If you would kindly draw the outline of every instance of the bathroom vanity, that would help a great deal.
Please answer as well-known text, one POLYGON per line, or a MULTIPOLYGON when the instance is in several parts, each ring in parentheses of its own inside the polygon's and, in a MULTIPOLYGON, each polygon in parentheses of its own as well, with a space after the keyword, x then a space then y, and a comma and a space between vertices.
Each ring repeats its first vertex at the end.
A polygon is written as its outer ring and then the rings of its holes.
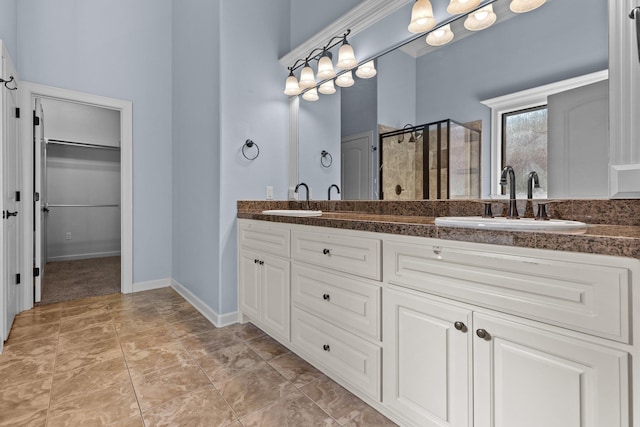
MULTIPOLYGON (((547 233, 484 231, 435 227, 433 217, 333 211, 311 219, 262 215, 251 203, 239 202, 238 221, 239 271, 239 307, 241 322, 251 321, 319 369, 402 426, 640 426, 638 389, 640 378, 638 321, 634 316, 640 309, 640 294, 633 291, 640 278, 640 234, 636 225, 594 226, 581 235, 547 233)), ((463 205, 450 203, 449 212, 463 205)))

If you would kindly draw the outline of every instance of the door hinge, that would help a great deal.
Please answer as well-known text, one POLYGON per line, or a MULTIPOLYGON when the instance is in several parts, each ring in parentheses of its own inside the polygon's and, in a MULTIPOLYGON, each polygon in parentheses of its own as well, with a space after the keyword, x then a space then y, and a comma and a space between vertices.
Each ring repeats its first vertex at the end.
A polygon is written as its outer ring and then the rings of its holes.
POLYGON ((20 274, 16 274, 16 285, 19 285, 21 282, 21 276, 20 274))
POLYGON ((21 201, 21 193, 20 191, 16 191, 15 201, 17 202, 21 201))
POLYGON ((40 275, 40 268, 35 267, 34 269, 33 267, 33 277, 39 277, 40 275))
POLYGON ((15 116, 16 118, 20 118, 20 108, 16 107, 15 110, 15 116))
POLYGON ((40 196, 39 192, 35 192, 34 195, 34 202, 36 202, 40 200, 40 196))
POLYGON ((33 118, 34 126, 36 126, 40 125, 40 119, 37 115, 36 117, 36 112, 34 109, 33 114, 33 118))

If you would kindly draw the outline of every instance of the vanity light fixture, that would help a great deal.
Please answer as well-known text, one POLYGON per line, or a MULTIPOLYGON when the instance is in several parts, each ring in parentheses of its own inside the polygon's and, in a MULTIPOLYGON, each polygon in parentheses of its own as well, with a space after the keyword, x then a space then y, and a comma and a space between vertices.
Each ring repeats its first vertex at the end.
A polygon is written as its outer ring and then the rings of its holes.
POLYGON ((316 86, 316 81, 314 75, 313 69, 309 65, 308 61, 305 61, 305 65, 302 70, 300 79, 299 84, 300 88, 303 89, 312 88, 316 86))
POLYGON ((286 84, 284 92, 285 95, 292 96, 300 95, 301 91, 297 78, 294 75, 292 70, 291 69, 289 75, 286 80, 286 84))
POLYGON ((327 95, 334 94, 336 91, 333 80, 329 80, 322 84, 321 84, 318 90, 321 93, 327 95))
POLYGON ((492 3, 486 6, 479 9, 467 16, 466 20, 464 22, 464 26, 467 30, 474 31, 479 31, 487 28, 494 24, 497 18, 497 17, 493 10, 492 3))
POLYGON ((451 0, 447 8, 447 12, 453 15, 465 13, 471 11, 479 5, 481 0, 451 0))
POLYGON ((336 78, 336 85, 340 86, 341 87, 349 87, 353 86, 355 82, 353 78, 352 73, 351 71, 347 71, 336 78))
POLYGON ((317 89, 314 87, 305 92, 302 96, 305 100, 313 102, 318 100, 319 98, 317 89))
POLYGON ((363 79, 368 79, 374 77, 377 73, 373 59, 359 66, 357 70, 356 71, 356 76, 363 79))
POLYGON ((434 17, 433 10, 430 0, 416 0, 415 4, 413 5, 410 24, 409 23, 408 29, 410 32, 418 34, 428 31, 436 25, 436 21, 434 17))
MULTIPOLYGON (((303 92, 303 99, 311 101, 318 101, 318 83, 320 83, 319 92, 325 94, 335 93, 334 78, 337 74, 332 61, 332 54, 330 50, 340 45, 336 67, 345 70, 350 70, 356 67, 358 63, 353 48, 346 39, 351 32, 349 28, 344 34, 332 37, 323 47, 313 49, 306 58, 297 59, 293 65, 288 68, 289 74, 286 80, 284 94, 290 96, 296 96, 303 92), (318 62, 317 76, 311 67, 310 62, 314 60, 318 62), (302 68, 299 81, 296 77, 295 71, 302 68), (320 81, 316 82, 316 76, 320 81)), ((343 73, 340 80, 341 87, 348 87, 354 84, 352 73, 348 71, 343 73)), ((372 61, 370 65, 373 70, 372 76, 376 74, 372 61)))
POLYGON ((335 77, 336 73, 333 66, 332 59, 332 54, 328 51, 325 48, 318 62, 318 68, 317 77, 323 80, 327 79, 331 79, 335 77))
POLYGON ((510 10, 515 13, 523 13, 531 11, 539 7, 544 4, 547 0, 512 0, 510 4, 510 10))
POLYGON ((442 46, 452 41, 454 37, 454 33, 452 32, 450 24, 448 24, 435 30, 429 33, 426 38, 426 43, 432 46, 442 46))

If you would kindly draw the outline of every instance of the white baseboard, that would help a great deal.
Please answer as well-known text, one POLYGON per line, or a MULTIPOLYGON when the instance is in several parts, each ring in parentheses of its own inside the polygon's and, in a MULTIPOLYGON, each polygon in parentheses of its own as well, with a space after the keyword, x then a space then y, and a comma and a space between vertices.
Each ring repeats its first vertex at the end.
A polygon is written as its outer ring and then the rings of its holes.
POLYGON ((66 261, 87 259, 98 258, 110 257, 115 256, 120 256, 122 252, 118 251, 110 251, 108 252, 103 252, 82 254, 78 254, 57 256, 48 257, 46 262, 66 261))
POLYGON ((237 323, 238 319, 238 312, 234 312, 221 315, 216 312, 212 309, 203 301, 175 279, 171 279, 171 287, 177 292, 213 324, 217 327, 222 327, 237 323))
POLYGON ((165 278, 163 279, 159 279, 150 281, 133 283, 133 292, 138 292, 169 287, 171 286, 171 278, 165 278))

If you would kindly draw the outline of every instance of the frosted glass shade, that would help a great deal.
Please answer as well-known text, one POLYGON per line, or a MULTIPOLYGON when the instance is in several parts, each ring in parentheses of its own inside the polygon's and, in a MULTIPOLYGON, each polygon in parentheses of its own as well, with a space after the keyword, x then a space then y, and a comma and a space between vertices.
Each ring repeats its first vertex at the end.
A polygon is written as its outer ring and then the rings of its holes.
POLYGON ((436 21, 433 14, 433 9, 429 0, 417 0, 412 9, 411 21, 408 27, 408 30, 413 33, 422 33, 428 31, 436 25, 436 21))
POLYGON ((330 80, 326 82, 322 84, 321 84, 318 90, 320 93, 328 95, 333 94, 336 92, 336 91, 333 80, 330 80))
POLYGON ((316 83, 313 70, 307 63, 302 70, 299 85, 301 89, 305 89, 315 87, 316 83))
POLYGON ((446 44, 452 41, 454 37, 454 33, 451 30, 450 23, 438 29, 433 31, 427 35, 426 39, 426 43, 433 46, 441 46, 446 44))
POLYGON ((312 88, 304 93, 302 96, 305 100, 313 102, 318 100, 319 99, 318 92, 316 88, 312 88))
POLYGON ((299 86, 298 81, 294 75, 290 74, 287 78, 285 87, 284 94, 290 96, 295 96, 300 94, 301 90, 299 86))
POLYGON ((498 16, 493 12, 493 8, 491 4, 490 4, 482 8, 469 15, 466 19, 464 23, 464 27, 468 30, 473 31, 477 31, 485 29, 489 27, 494 24, 498 16))
POLYGON ((547 0, 513 0, 510 4, 510 10, 515 13, 521 13, 528 12, 537 8, 544 4, 547 0))
POLYGON ((373 60, 372 60, 360 65, 356 71, 356 75, 360 78, 366 79, 374 77, 377 73, 374 62, 373 60))
POLYGON ((479 5, 481 0, 451 0, 449 5, 447 8, 447 12, 453 15, 465 13, 470 11, 479 5))
POLYGON ((320 59, 318 63, 318 68, 317 77, 322 80, 334 78, 336 74, 330 55, 323 55, 320 59))
POLYGON ((346 40, 345 41, 339 50, 338 57, 338 61, 336 65, 337 68, 345 70, 348 70, 352 69, 358 65, 353 48, 350 46, 346 40))
POLYGON ((337 77, 335 82, 337 86, 344 87, 348 87, 353 86, 355 82, 354 81, 351 70, 342 74, 337 77))

